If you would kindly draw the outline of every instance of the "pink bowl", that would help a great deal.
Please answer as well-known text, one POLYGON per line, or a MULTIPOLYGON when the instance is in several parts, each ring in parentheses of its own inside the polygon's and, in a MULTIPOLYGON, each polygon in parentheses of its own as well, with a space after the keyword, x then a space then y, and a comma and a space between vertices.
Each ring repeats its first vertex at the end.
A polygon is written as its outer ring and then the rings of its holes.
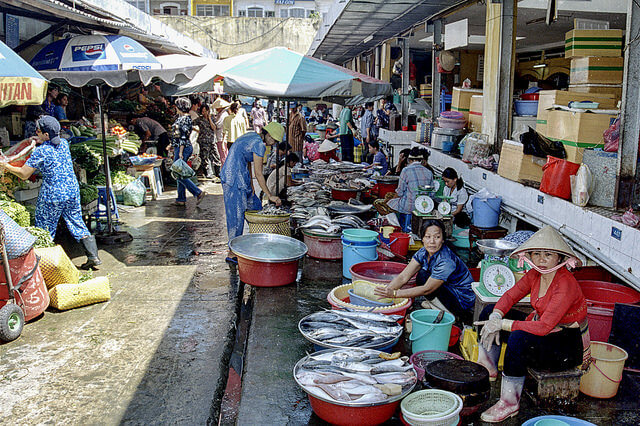
POLYGON ((439 127, 443 128, 454 129, 463 129, 466 125, 466 121, 464 118, 460 119, 452 119, 446 118, 441 116, 437 118, 439 127))

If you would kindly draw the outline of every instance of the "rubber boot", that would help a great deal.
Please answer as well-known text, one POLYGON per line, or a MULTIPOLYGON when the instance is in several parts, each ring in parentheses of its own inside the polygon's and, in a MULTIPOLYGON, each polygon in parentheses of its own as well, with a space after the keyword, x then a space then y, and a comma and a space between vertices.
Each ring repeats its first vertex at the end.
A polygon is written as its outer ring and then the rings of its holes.
POLYGON ((525 379, 525 377, 518 377, 508 376, 503 374, 502 379, 500 400, 490 408, 481 414, 481 420, 490 423, 498 423, 503 421, 518 414, 519 408, 519 403, 523 388, 525 379))
POLYGON ((87 262, 83 264, 80 268, 85 270, 92 269, 97 269, 96 267, 102 263, 98 255, 98 250, 96 241, 94 236, 92 235, 79 240, 87 257, 87 262))
POLYGON ((489 372, 490 377, 490 381, 495 381, 497 378, 498 371, 497 367, 501 349, 501 346, 497 345, 491 345, 491 349, 488 351, 480 344, 478 344, 478 358, 477 363, 485 367, 489 372))

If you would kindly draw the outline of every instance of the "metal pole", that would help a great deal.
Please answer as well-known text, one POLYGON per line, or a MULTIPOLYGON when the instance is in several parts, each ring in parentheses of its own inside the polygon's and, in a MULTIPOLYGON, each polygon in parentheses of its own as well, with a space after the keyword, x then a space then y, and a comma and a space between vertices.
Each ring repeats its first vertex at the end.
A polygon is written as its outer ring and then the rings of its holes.
MULTIPOLYGON (((275 149, 276 163, 276 167, 275 171, 276 175, 276 194, 273 194, 277 196, 278 196, 280 188, 279 187, 279 154, 278 143, 276 143, 272 149, 275 149)), ((278 98, 278 105, 280 105, 280 98, 278 98)), ((279 117, 279 112, 278 110, 278 119, 279 117)), ((287 138, 287 144, 288 142, 288 136, 287 138)))
POLYGON ((435 123, 440 114, 441 78, 437 66, 437 61, 436 61, 438 54, 442 47, 442 20, 437 20, 433 22, 433 33, 432 58, 432 122, 435 123))
POLYGON ((636 37, 640 28, 640 9, 635 1, 629 1, 626 30, 626 51, 624 57, 624 72, 620 131, 615 194, 616 208, 628 208, 634 201, 634 184, 637 171, 636 164, 638 157, 638 136, 640 128, 639 118, 640 114, 640 104, 638 100, 640 96, 640 51, 636 37))
POLYGON ((512 110, 513 87, 515 48, 516 4, 516 0, 504 0, 501 5, 500 22, 500 47, 499 68, 497 97, 496 102, 497 108, 496 121, 496 146, 497 152, 500 152, 503 140, 510 138, 510 129, 512 110))
POLYGON ((408 110, 409 104, 408 100, 409 84, 410 71, 409 68, 410 64, 409 57, 410 56, 409 49, 409 42, 408 37, 402 39, 402 51, 403 56, 402 75, 402 108, 402 126, 404 127, 408 126, 408 110))
POLYGON ((97 85, 96 87, 96 91, 98 103, 98 113, 100 114, 101 130, 103 152, 104 170, 106 178, 106 199, 107 229, 107 234, 111 234, 113 229, 112 227, 111 210, 110 201, 111 203, 111 182, 106 143, 106 125, 102 108, 101 86, 97 85))

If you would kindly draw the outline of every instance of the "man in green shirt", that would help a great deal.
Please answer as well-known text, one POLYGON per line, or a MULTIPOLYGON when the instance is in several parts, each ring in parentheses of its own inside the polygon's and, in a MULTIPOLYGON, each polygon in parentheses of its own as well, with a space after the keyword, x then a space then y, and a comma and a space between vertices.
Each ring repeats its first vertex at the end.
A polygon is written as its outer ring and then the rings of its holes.
POLYGON ((340 116, 340 138, 342 157, 342 161, 347 161, 354 162, 354 139, 353 135, 355 131, 355 124, 352 116, 352 112, 349 106, 345 106, 342 110, 340 116))

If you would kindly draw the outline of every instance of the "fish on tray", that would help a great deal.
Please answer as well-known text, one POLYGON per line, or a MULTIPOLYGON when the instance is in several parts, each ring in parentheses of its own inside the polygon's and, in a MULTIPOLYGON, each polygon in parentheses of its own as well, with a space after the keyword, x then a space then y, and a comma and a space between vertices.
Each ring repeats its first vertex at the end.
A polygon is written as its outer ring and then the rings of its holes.
POLYGON ((390 398, 399 396, 410 391, 417 381, 416 373, 406 356, 392 360, 383 359, 380 352, 357 348, 348 348, 309 355, 299 362, 294 373, 299 384, 310 394, 328 401, 358 404, 383 403, 390 398))

